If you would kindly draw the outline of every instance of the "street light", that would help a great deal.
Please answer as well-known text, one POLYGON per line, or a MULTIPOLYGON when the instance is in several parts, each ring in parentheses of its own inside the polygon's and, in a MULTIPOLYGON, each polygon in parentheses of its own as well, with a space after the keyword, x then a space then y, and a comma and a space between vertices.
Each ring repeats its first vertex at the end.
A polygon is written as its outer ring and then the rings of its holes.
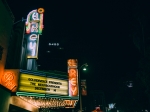
POLYGON ((88 69, 84 68, 82 69, 85 71, 88 69))
POLYGON ((79 67, 79 94, 80 106, 80 112, 82 112, 82 102, 81 89, 81 83, 80 74, 80 70, 83 68, 84 71, 88 70, 85 68, 89 65, 86 63, 80 66, 79 67))

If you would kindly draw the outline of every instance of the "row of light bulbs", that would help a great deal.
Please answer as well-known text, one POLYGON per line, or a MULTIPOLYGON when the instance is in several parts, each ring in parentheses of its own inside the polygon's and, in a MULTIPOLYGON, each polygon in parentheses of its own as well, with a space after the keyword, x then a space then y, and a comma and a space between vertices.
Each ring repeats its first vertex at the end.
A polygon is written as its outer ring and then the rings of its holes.
POLYGON ((63 99, 51 98, 43 98, 37 97, 39 98, 35 97, 32 97, 20 96, 21 99, 25 100, 25 101, 30 103, 39 108, 56 108, 54 107, 59 108, 57 107, 61 108, 64 108, 65 106, 64 100, 63 99))

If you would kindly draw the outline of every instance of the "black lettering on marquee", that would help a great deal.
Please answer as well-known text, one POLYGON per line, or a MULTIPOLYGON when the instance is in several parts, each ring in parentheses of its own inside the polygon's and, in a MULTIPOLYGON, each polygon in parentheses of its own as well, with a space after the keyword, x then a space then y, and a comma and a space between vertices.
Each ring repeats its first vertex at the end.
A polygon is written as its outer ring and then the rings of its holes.
POLYGON ((39 90, 50 91, 50 88, 45 88, 39 87, 35 87, 35 90, 39 90))
POLYGON ((56 92, 56 89, 53 90, 56 92))
POLYGON ((47 80, 42 80, 38 79, 28 78, 29 81, 33 81, 38 82, 47 83, 47 80))
POLYGON ((49 83, 54 84, 62 85, 62 83, 60 82, 49 81, 49 83))
POLYGON ((45 84, 38 83, 38 86, 51 87, 56 88, 60 88, 60 86, 53 85, 45 84))

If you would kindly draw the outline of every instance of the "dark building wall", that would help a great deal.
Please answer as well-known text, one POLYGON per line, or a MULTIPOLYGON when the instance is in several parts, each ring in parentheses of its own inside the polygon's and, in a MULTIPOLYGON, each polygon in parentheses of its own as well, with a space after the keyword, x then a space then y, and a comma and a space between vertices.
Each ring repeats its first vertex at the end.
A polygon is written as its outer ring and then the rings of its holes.
POLYGON ((9 43, 9 45, 7 57, 6 64, 5 68, 8 69, 26 69, 26 61, 27 63, 26 56, 26 41, 24 37, 25 23, 24 21, 21 21, 17 22, 17 23, 13 25, 13 29, 11 37, 9 43))
MULTIPOLYGON (((0 61, 0 80, 2 76, 4 71, 6 60, 7 52, 8 48, 8 44, 10 36, 12 30, 12 26, 13 24, 14 18, 6 2, 4 1, 6 0, 0 0, 0 16, 1 14, 0 19, 0 46, 3 47, 3 52, 2 57, 0 61)), ((6 90, 6 89, 1 86, 0 87, 0 112, 8 112, 9 104, 10 92, 6 90)), ((1 79, 0 82, 1 84, 1 79)))
POLYGON ((2 60, 1 58, 0 62, 0 77, 3 73, 3 72, 5 65, 6 59, 8 48, 8 44, 10 36, 12 29, 13 21, 12 14, 11 16, 8 8, 4 1, 2 2, 2 0, 0 0, 0 15, 3 15, 1 16, 0 17, 0 46, 4 47, 3 48, 2 60))
POLYGON ((9 108, 10 98, 11 93, 7 90, 4 88, 0 86, 0 103, 1 101, 0 106, 0 112, 8 112, 9 108))

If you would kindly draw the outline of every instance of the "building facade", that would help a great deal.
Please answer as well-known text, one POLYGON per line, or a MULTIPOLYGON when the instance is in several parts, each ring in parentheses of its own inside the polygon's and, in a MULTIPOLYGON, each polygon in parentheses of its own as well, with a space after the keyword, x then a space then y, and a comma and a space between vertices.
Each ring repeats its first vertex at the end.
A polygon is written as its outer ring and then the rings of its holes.
POLYGON ((25 25, 25 21, 20 21, 22 20, 18 21, 20 22, 14 23, 13 28, 13 30, 9 40, 9 44, 7 56, 5 67, 7 69, 24 69, 28 68, 25 66, 27 66, 26 51, 26 43, 27 43, 25 38, 24 37, 25 25))
MULTIPOLYGON (((0 15, 3 15, 1 16, 0 17, 0 42, 1 52, 0 56, 1 54, 0 65, 0 80, 2 76, 4 71, 6 60, 7 53, 9 44, 8 45, 10 37, 12 31, 12 27, 14 22, 14 17, 5 0, 0 0, 0 15)), ((0 112, 8 112, 9 107, 10 95, 11 95, 9 91, 5 88, 0 85, 0 94, 1 92, 0 99, 1 100, 0 107, 0 112)), ((1 79, 0 82, 1 84, 1 79)))
POLYGON ((26 22, 21 21, 14 24, 14 18, 5 0, 0 0, 0 14, 4 16, 0 16, 0 94, 1 92, 0 99, 0 112, 38 112, 42 112, 46 109, 50 110, 54 108, 75 108, 79 98, 78 79, 78 67, 76 59, 68 59, 68 73, 56 72, 49 71, 47 72, 37 70, 37 65, 36 61, 38 58, 38 51, 39 37, 42 33, 43 25, 43 15, 44 9, 42 8, 36 9, 30 12, 27 17, 26 22))

